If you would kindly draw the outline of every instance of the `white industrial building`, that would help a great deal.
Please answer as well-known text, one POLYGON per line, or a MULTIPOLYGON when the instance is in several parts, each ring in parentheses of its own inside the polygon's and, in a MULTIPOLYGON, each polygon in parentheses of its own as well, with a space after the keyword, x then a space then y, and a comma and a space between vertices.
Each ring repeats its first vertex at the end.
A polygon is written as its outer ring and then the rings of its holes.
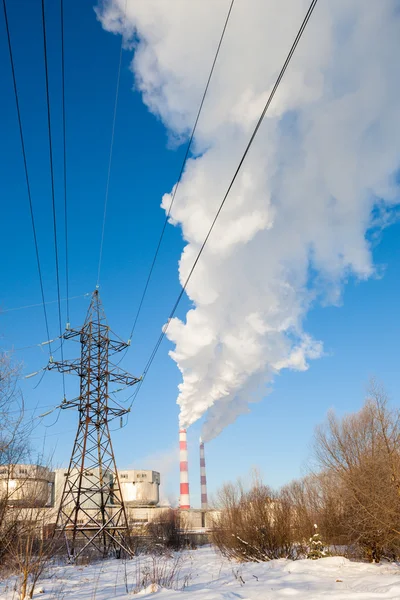
POLYGON ((6 465, 0 467, 0 498, 7 498, 8 504, 12 506, 25 508, 38 507, 51 507, 52 492, 54 481, 54 473, 45 467, 39 465, 25 464, 17 464, 15 465, 6 465))
MULTIPOLYGON (((6 497, 10 508, 21 509, 38 508, 45 509, 47 513, 46 523, 55 524, 67 473, 67 469, 57 469, 52 471, 43 466, 27 464, 19 464, 0 467, 0 499, 6 497)), ((165 512, 172 508, 167 505, 160 505, 159 500, 160 473, 150 470, 118 470, 122 496, 126 509, 128 521, 131 527, 144 525, 157 519, 165 512)), ((189 509, 181 512, 182 524, 186 529, 198 532, 204 532, 212 526, 212 511, 206 510, 189 509)), ((92 507, 88 499, 83 507, 87 511, 99 504, 94 496, 92 507)), ((85 478, 90 482, 91 472, 85 472, 85 478)))

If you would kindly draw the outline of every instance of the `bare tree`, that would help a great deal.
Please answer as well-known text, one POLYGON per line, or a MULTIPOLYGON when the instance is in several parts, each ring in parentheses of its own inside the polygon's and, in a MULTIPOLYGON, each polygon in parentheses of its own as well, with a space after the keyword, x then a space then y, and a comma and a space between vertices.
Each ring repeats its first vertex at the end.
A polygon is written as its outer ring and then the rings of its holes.
POLYGON ((48 561, 52 550, 52 544, 46 535, 48 512, 45 507, 48 497, 47 483, 40 479, 41 470, 47 472, 47 468, 34 465, 20 464, 28 461, 30 453, 29 438, 32 425, 29 421, 24 421, 24 408, 23 399, 18 386, 19 368, 8 355, 3 353, 0 357, 0 564, 5 567, 19 574, 21 599, 32 597, 37 581, 48 561))
POLYGON ((17 511, 17 515, 14 513, 15 520, 17 524, 17 535, 8 546, 7 559, 7 563, 11 569, 19 575, 19 585, 20 599, 32 598, 38 581, 53 555, 54 543, 52 538, 49 534, 49 514, 46 508, 32 506, 28 508, 22 508, 17 511))
POLYGON ((10 494, 15 493, 16 489, 10 489, 12 465, 22 461, 27 456, 29 449, 28 439, 29 435, 29 427, 23 423, 23 399, 18 386, 18 378, 21 366, 15 364, 7 353, 0 353, 0 560, 7 550, 10 541, 17 538, 17 522, 8 515, 8 511, 10 494))
POLYGON ((399 411, 389 409, 387 398, 383 390, 373 383, 366 403, 358 413, 347 415, 342 419, 338 419, 333 412, 329 413, 327 422, 316 430, 315 449, 318 462, 327 475, 335 479, 339 486, 342 500, 342 522, 348 533, 348 542, 357 543, 364 551, 369 560, 379 561, 383 554, 393 557, 397 556, 400 548, 400 450, 399 446, 400 434, 400 418, 399 411))

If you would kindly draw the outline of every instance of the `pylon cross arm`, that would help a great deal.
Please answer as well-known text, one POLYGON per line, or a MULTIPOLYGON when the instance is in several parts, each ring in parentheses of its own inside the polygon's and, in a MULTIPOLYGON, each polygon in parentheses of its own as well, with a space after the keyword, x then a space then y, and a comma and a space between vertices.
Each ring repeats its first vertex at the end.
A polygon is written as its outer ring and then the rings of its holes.
POLYGON ((129 346, 130 345, 125 342, 117 340, 114 340, 110 339, 109 342, 109 350, 111 350, 116 353, 117 353, 129 347, 129 346))
POLYGON ((79 375, 81 375, 81 361, 77 359, 75 360, 67 360, 62 362, 58 361, 53 361, 48 364, 48 370, 57 369, 59 372, 64 373, 74 371, 79 375))
POLYGON ((79 330, 70 329, 65 332, 64 333, 62 337, 67 340, 76 337, 80 336, 82 332, 79 330))
POLYGON ((126 372, 122 371, 118 372, 110 371, 109 374, 109 381, 111 382, 124 384, 126 386, 130 386, 134 385, 140 381, 140 379, 126 372))

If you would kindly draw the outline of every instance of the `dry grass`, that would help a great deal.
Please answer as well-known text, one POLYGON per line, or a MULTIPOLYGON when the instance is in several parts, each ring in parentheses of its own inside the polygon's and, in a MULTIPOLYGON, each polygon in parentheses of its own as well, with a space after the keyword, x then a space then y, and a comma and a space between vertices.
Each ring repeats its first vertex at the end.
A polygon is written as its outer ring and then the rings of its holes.
POLYGON ((136 568, 134 576, 134 581, 130 586, 126 584, 127 593, 132 593, 137 594, 143 590, 156 591, 160 588, 178 590, 182 590, 186 588, 191 580, 192 576, 190 571, 182 575, 182 569, 187 563, 188 558, 182 555, 176 554, 155 554, 150 556, 141 556, 136 559, 136 568))

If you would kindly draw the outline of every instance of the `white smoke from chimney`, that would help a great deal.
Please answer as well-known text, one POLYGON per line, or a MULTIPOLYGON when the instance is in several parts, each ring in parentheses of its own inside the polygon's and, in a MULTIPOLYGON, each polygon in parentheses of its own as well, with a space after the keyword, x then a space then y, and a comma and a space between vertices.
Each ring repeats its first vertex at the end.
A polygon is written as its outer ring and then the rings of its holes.
MULTIPOLYGON (((322 345, 303 330, 303 319, 314 303, 339 303, 343 285, 349 276, 365 279, 375 274, 367 232, 376 231, 390 222, 390 212, 397 200, 398 140, 400 136, 400 66, 397 58, 400 50, 400 16, 396 0, 368 3, 368 11, 363 0, 339 0, 319 3, 186 291, 194 304, 184 320, 172 319, 167 337, 176 344, 172 355, 184 377, 179 387, 180 425, 185 428, 207 413, 202 438, 209 440, 266 393, 266 387, 283 368, 306 370, 309 361, 322 355, 322 345)), ((181 226, 186 244, 178 267, 181 283, 185 281, 310 1, 272 0, 236 0, 220 56, 195 137, 196 157, 188 162, 171 214, 171 223, 181 226)), ((126 0, 105 0, 97 12, 104 27, 134 40, 135 51, 132 64, 136 85, 149 109, 162 119, 172 137, 185 140, 193 123, 228 8, 227 2, 129 0, 125 25, 121 23, 126 0)), ((168 209, 170 194, 163 197, 162 207, 168 209)))

